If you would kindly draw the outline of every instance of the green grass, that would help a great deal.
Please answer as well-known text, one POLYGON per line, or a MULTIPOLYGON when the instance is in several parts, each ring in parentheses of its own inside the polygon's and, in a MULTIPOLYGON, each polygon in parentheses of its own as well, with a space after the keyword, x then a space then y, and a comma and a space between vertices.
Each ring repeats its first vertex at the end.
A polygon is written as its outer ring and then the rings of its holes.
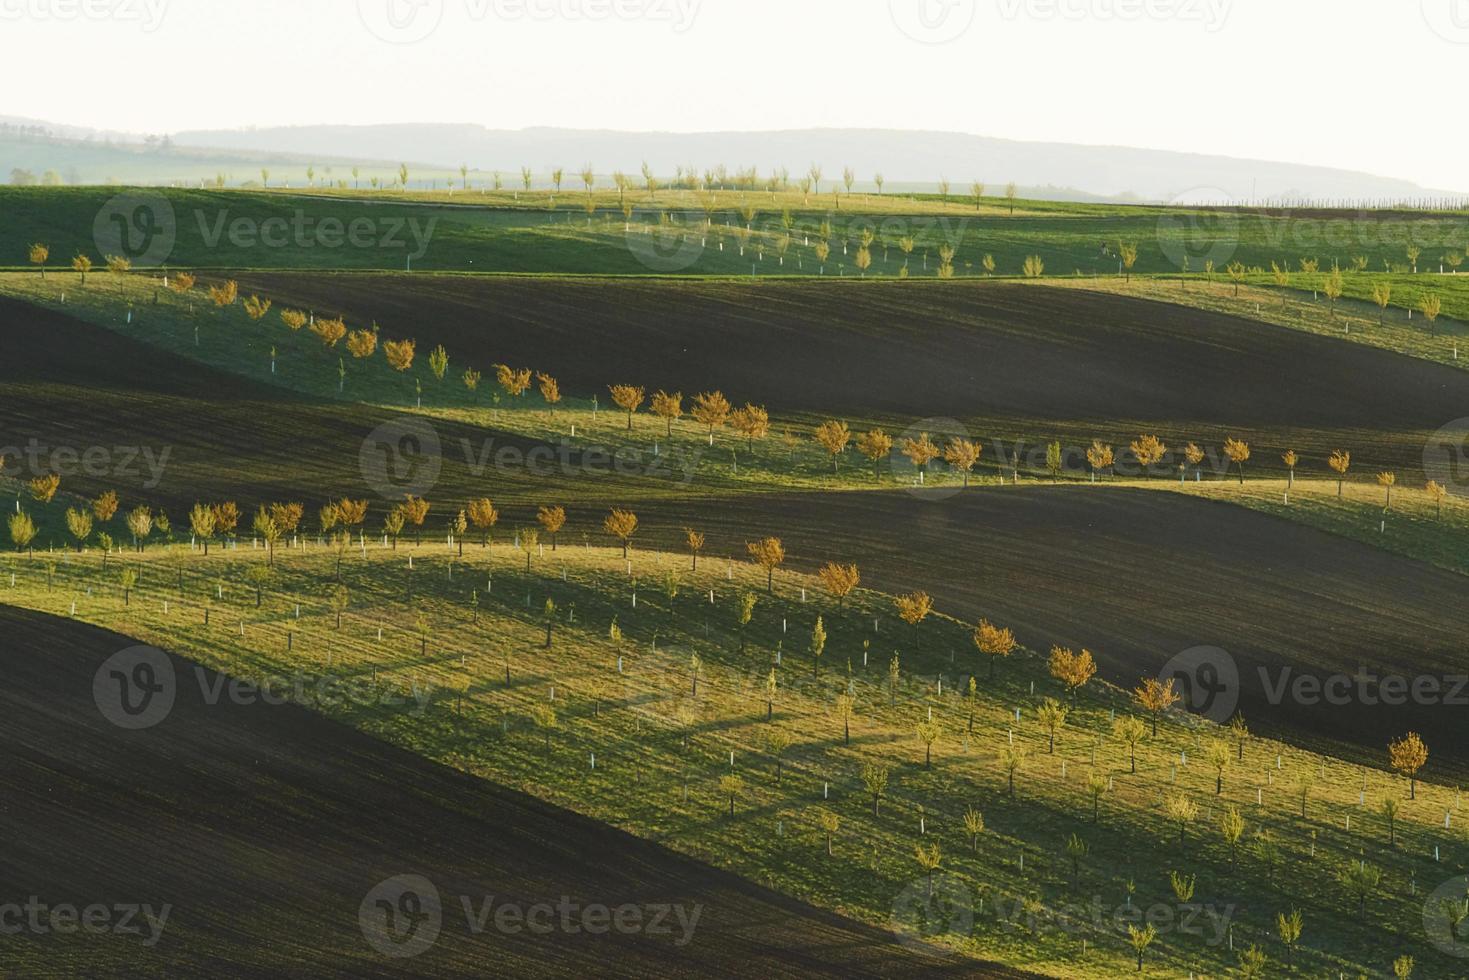
MULTIPOLYGON (((1020 201, 1015 214, 998 198, 938 200, 936 196, 818 195, 717 192, 707 216, 701 194, 691 191, 629 192, 636 212, 629 231, 616 192, 603 187, 590 196, 568 184, 559 196, 547 189, 390 192, 352 189, 232 190, 136 189, 151 199, 169 201, 178 235, 167 260, 175 267, 215 268, 403 269, 418 245, 405 229, 400 245, 383 241, 390 231, 410 219, 434 223, 426 249, 412 258, 416 269, 584 274, 859 275, 854 259, 864 228, 875 234, 870 275, 936 276, 942 242, 956 247, 955 276, 985 276, 984 255, 994 256, 997 274, 1017 276, 1026 257, 1039 254, 1051 276, 1101 275, 1119 272, 1118 243, 1138 245, 1137 273, 1177 273, 1186 259, 1196 273, 1211 259, 1219 269, 1233 259, 1252 267, 1316 256, 1324 268, 1362 254, 1374 268, 1405 261, 1400 243, 1411 237, 1425 246, 1420 268, 1469 242, 1463 215, 1435 212, 1287 213, 1020 201), (291 231, 278 247, 254 240, 255 231, 267 220, 294 222, 298 214, 311 230, 324 220, 371 222, 360 243, 329 246, 311 231, 299 243, 291 231), (775 252, 788 211, 792 237, 783 263, 775 252), (825 237, 833 250, 823 269, 814 248, 825 237), (645 257, 650 250, 680 254, 671 265, 645 257), (231 237, 231 223, 242 220, 247 239, 231 237), (654 230, 666 212, 673 223, 665 235, 654 230), (915 239, 911 256, 899 247, 904 237, 915 239), (744 207, 757 210, 746 233, 744 207), (596 210, 590 224, 584 209, 589 199, 596 210)), ((53 262, 65 265, 80 251, 101 259, 91 229, 119 188, 0 188, 7 223, 0 231, 0 263, 22 265, 31 242, 51 245, 53 262)))
MULTIPOLYGON (((1279 962, 1271 931, 1275 911, 1300 907, 1309 925, 1296 968, 1303 975, 1383 969, 1398 952, 1412 952, 1427 972, 1451 968, 1422 938, 1422 895, 1469 858, 1460 832, 1442 830, 1442 813, 1458 809, 1457 791, 1426 785, 1403 807, 1398 848, 1387 848, 1375 801, 1406 794, 1401 780, 1262 740, 1251 740, 1242 763, 1230 763, 1219 800, 1202 750, 1215 733, 1187 719, 1172 719, 1140 749, 1138 775, 1128 773, 1125 750, 1109 733, 1111 713, 1130 710, 1124 693, 1092 683, 1080 696, 1051 756, 1033 710, 1042 696, 1063 697, 1036 653, 1020 651, 989 682, 962 624, 933 616, 916 639, 882 595, 861 591, 843 611, 808 578, 781 572, 769 597, 758 569, 708 560, 692 573, 686 557, 634 550, 630 576, 617 552, 570 543, 525 557, 502 536, 493 550, 470 544, 461 560, 441 542, 347 550, 342 571, 352 604, 339 631, 328 608, 334 553, 313 541, 280 551, 259 607, 247 571, 265 562, 249 540, 206 557, 183 544, 112 556, 104 571, 98 551, 10 556, 0 572, 0 599, 85 620, 171 649, 248 680, 302 676, 305 704, 431 758, 518 787, 849 915, 887 926, 897 897, 922 878, 911 851, 919 841, 941 845, 946 881, 964 886, 985 908, 959 949, 1060 976, 1101 977, 1128 972, 1129 954, 1116 924, 1060 929, 1050 917, 1096 900, 1109 909, 1125 903, 1124 880, 1136 883, 1135 905, 1173 909, 1168 870, 1199 875, 1198 903, 1235 906, 1234 945, 1260 944, 1279 962), (1234 873, 1216 826, 1223 804, 1239 805, 1253 830, 1269 829, 1283 855, 1269 885, 1257 846, 1246 844, 1234 873), (1369 930, 1357 927, 1349 897, 1323 883, 1358 855, 1385 869, 1384 886, 1369 904, 1369 930), (1161 798, 1180 791, 1199 801, 1201 812, 1182 849, 1161 811, 1161 798), (1012 730, 1031 751, 1011 800, 995 756, 1012 730), (889 765, 893 779, 876 820, 857 776, 863 762, 889 765), (849 747, 832 712, 833 698, 849 684, 859 704, 849 747), (745 785, 731 820, 718 787, 732 751, 745 785), (931 709, 942 730, 931 770, 912 731, 931 709), (1093 771, 1115 779, 1093 825, 1084 782, 1093 771), (840 814, 834 857, 828 859, 814 817, 819 806, 840 814), (988 826, 973 855, 961 824, 966 807, 982 809, 988 826), (735 614, 740 593, 760 597, 742 653, 735 614), (1075 832, 1092 848, 1074 882, 1062 845, 1075 832), (371 696, 333 697, 312 682, 323 675, 347 679, 371 696), (818 671, 806 647, 817 614, 831 636, 818 671), (767 736, 778 729, 793 740, 777 782, 767 736), (559 713, 549 752, 531 714, 542 703, 559 713), (118 583, 124 564, 141 571, 140 585, 124 607, 118 583), (1291 787, 1306 773, 1316 777, 1305 821, 1291 787), (773 722, 765 722, 764 682, 773 667, 779 679, 773 722), (544 599, 558 603, 553 646, 544 649, 544 599), (888 661, 898 654, 902 679, 896 697, 886 687, 888 661), (691 656, 704 660, 697 698, 692 696, 691 656), (679 587, 672 616, 666 589, 671 574, 679 587), (971 672, 980 678, 973 700, 962 692, 971 672), (1181 750, 1193 760, 1171 777, 1181 750), (1029 929, 1023 901, 1042 921, 1029 929), (1365 779, 1367 809, 1355 802, 1365 779), (608 636, 614 616, 623 639, 608 636)), ((1164 934, 1148 957, 1151 974, 1222 973, 1236 961, 1227 949, 1191 935, 1164 934)))

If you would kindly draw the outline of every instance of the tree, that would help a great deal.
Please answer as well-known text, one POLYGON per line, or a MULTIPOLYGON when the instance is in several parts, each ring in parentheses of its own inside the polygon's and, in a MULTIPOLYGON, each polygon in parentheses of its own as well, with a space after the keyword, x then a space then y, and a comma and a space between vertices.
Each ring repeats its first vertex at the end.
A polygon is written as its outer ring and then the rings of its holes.
POLYGON ((274 547, 282 536, 283 532, 279 524, 272 516, 269 510, 263 504, 257 511, 253 518, 252 527, 253 533, 265 541, 267 548, 267 567, 273 567, 274 547))
POLYGON ((1181 695, 1175 690, 1175 679, 1171 677, 1165 682, 1155 678, 1145 678, 1140 686, 1134 689, 1133 696, 1137 704, 1152 717, 1152 736, 1157 737, 1158 718, 1181 700, 1181 695))
POLYGON ((35 477, 27 483, 27 490, 33 499, 42 504, 50 504, 59 490, 61 480, 59 474, 49 473, 35 477))
POLYGON ((1334 450, 1328 460, 1328 464, 1338 477, 1338 497, 1342 497, 1342 489, 1345 476, 1351 465, 1351 453, 1343 450, 1334 450))
POLYGON ((999 755, 999 760, 1001 767, 1007 774, 1007 791, 1012 800, 1015 796, 1015 777, 1028 755, 1027 750, 1021 745, 1006 744, 1002 746, 999 755))
POLYGON ((836 696, 834 711, 843 722, 843 745, 850 745, 850 722, 855 713, 855 698, 852 694, 843 693, 836 696))
POLYGON ((1167 455, 1168 447, 1156 435, 1144 434, 1131 441, 1129 447, 1137 463, 1146 475, 1148 469, 1159 462, 1167 455))
POLYGON ((482 547, 489 547, 493 526, 498 522, 499 513, 489 498, 479 498, 470 501, 464 509, 469 522, 478 530, 482 532, 482 547))
POLYGON ((967 488, 971 472, 979 460, 982 453, 982 445, 975 443, 963 438, 955 438, 946 445, 944 453, 944 459, 949 465, 963 473, 963 486, 967 488))
POLYGON ((683 415, 683 397, 681 392, 668 393, 660 389, 652 398, 650 409, 654 415, 664 419, 666 423, 666 433, 668 437, 672 438, 672 425, 683 415))
POLYGON ((70 508, 66 511, 65 518, 69 533, 76 539, 77 552, 81 552, 92 533, 93 527, 93 519, 91 514, 83 509, 70 508))
POLYGON ((773 576, 774 570, 783 564, 786 556, 783 544, 780 538, 774 537, 767 537, 758 541, 752 542, 747 542, 747 552, 753 562, 767 571, 767 592, 773 592, 773 576))
POLYGON ((1380 811, 1388 825, 1390 840, 1390 847, 1396 847, 1395 825, 1402 804, 1396 797, 1384 797, 1379 806, 1380 811))
POLYGON ((210 299, 218 309, 224 309, 234 305, 238 297, 238 285, 233 279, 225 282, 209 286, 207 292, 210 299))
POLYGON ((1382 471, 1377 474, 1377 481, 1379 485, 1385 489, 1386 497, 1385 510, 1390 510, 1391 506, 1391 497, 1392 489, 1396 482, 1396 476, 1394 472, 1390 471, 1382 471))
POLYGON ((1205 751, 1205 757, 1208 762, 1216 771, 1216 795, 1222 795, 1223 775, 1231 760, 1231 753, 1229 747, 1223 740, 1213 739, 1208 744, 1205 751))
POLYGON ((1242 980, 1261 980, 1265 975, 1266 955, 1257 945, 1251 944, 1249 947, 1239 953, 1239 975, 1242 980))
POLYGON ((547 374, 538 372, 536 376, 539 391, 544 402, 553 416, 557 405, 562 399, 559 384, 555 378, 547 374))
POLYGON ((1295 909, 1289 914, 1282 912, 1277 914, 1276 921, 1277 933, 1286 950, 1285 960, 1287 964, 1291 963, 1294 948, 1301 938, 1303 927, 1303 916, 1299 910, 1295 909))
POLYGON ((1398 957, 1393 961, 1393 972, 1396 980, 1410 980, 1415 967, 1415 961, 1413 957, 1405 954, 1398 957))
POLYGON ((119 498, 115 491, 109 490, 104 492, 91 502, 92 513, 98 524, 105 524, 111 521, 119 509, 119 498))
POLYGON ((1288 450, 1281 457, 1282 461, 1286 466, 1288 470, 1288 484, 1287 489, 1293 488, 1295 468, 1299 462, 1299 455, 1293 450, 1288 450))
MULTIPOLYGON (((742 596, 738 619, 740 630, 741 653, 745 651, 746 635, 745 631, 752 619, 754 610, 758 600, 755 594, 747 592, 742 596)), ((774 670, 771 674, 772 682, 774 679, 774 670)))
POLYGON ((29 551, 37 533, 37 529, 33 519, 23 512, 16 512, 8 516, 8 529, 11 539, 17 550, 24 550, 29 551))
POLYGON ((1223 448, 1226 455, 1232 463, 1238 466, 1240 486, 1244 481, 1244 465, 1250 456, 1250 448, 1248 443, 1230 437, 1226 437, 1223 448))
POLYGON ((1238 760, 1243 761, 1245 744, 1250 736, 1250 731, 1242 714, 1236 713, 1231 719, 1227 727, 1231 737, 1236 738, 1238 749, 1237 754, 1238 760))
POLYGON ((1381 885, 1382 873, 1380 869, 1363 861, 1349 863, 1339 874, 1339 881, 1349 892, 1357 897, 1359 909, 1359 915, 1362 921, 1366 922, 1366 901, 1381 885))
POLYGON ((969 806, 963 816, 963 823, 966 833, 970 834, 972 853, 977 854, 978 837, 982 834, 985 828, 985 822, 981 812, 969 806))
POLYGON ((818 808, 816 814, 817 823, 825 838, 827 857, 833 856, 833 838, 840 826, 840 816, 827 808, 818 808))
POLYGON ((1434 480, 1429 480, 1425 485, 1425 492, 1431 500, 1435 503, 1436 513, 1436 517, 1442 518, 1442 504, 1447 495, 1447 490, 1445 486, 1434 480))
MULTIPOLYGON (((291 309, 285 309, 279 314, 284 325, 293 332, 298 331, 307 324, 307 314, 299 310, 291 309)), ((179 285, 181 277, 186 274, 175 275, 174 284, 175 288, 179 285)))
POLYGON ((383 343, 384 356, 393 370, 402 373, 408 371, 412 366, 416 351, 416 342, 412 340, 388 340, 383 343))
POLYGON ((819 675, 820 660, 825 648, 827 637, 822 618, 819 614, 813 627, 810 642, 810 648, 813 658, 813 676, 819 675))
POLYGON ((896 596, 894 600, 900 618, 913 628, 915 650, 919 644, 919 628, 922 622, 931 612, 933 608, 933 603, 931 598, 927 593, 920 590, 908 594, 896 596))
POLYGON ((685 541, 691 555, 692 565, 692 570, 697 572, 697 564, 698 556, 705 546, 705 537, 703 533, 690 528, 685 528, 685 541))
POLYGON ((879 468, 882 461, 888 458, 893 445, 893 439, 880 429, 873 429, 858 437, 856 441, 857 450, 873 464, 874 478, 879 477, 879 468))
POLYGON ((532 383, 533 372, 528 368, 514 369, 504 364, 498 364, 494 366, 497 383, 509 398, 519 398, 529 389, 532 383))
MULTIPOLYGON (((463 383, 465 387, 470 394, 471 401, 474 401, 478 386, 482 378, 482 373, 472 368, 466 368, 461 377, 463 383)), ((349 339, 349 350, 350 348, 350 337, 349 339)))
POLYGON ((860 274, 864 277, 867 270, 872 265, 872 258, 870 249, 866 246, 861 246, 856 253, 854 260, 854 264, 859 270, 860 274))
POLYGON ((1231 863, 1231 869, 1236 865, 1238 844, 1242 837, 1245 829, 1245 821, 1237 806, 1228 806, 1221 818, 1220 827, 1221 836, 1230 847, 1231 863))
POLYGON ((1077 691, 1087 683, 1095 674, 1097 668, 1092 654, 1084 648, 1080 653, 1058 646, 1053 646, 1050 653, 1049 668, 1051 676, 1062 683, 1073 700, 1077 691))
POLYGON ((1401 738, 1390 741, 1388 747, 1390 767, 1410 780, 1410 799, 1416 799, 1416 775, 1426 764, 1429 755, 1427 746, 1417 733, 1410 732, 1401 738))
POLYGON ((442 345, 438 345, 430 352, 428 363, 431 371, 437 381, 442 382, 445 376, 449 362, 449 357, 447 351, 442 345))
POLYGON ((328 318, 322 317, 316 319, 309 328, 321 341, 326 348, 333 348, 345 337, 348 331, 344 321, 339 318, 328 318))
POLYGON ((769 432, 769 415, 764 407, 747 403, 743 408, 733 411, 730 416, 730 424, 733 429, 747 438, 747 451, 753 453, 753 441, 757 438, 764 438, 769 432))
POLYGON ((921 844, 915 846, 915 859, 921 868, 925 871, 927 879, 926 891, 927 897, 931 899, 932 895, 933 876, 941 865, 941 855, 940 846, 936 841, 926 848, 921 844))
POLYGON ((1009 213, 1013 216, 1015 208, 1015 204, 1018 194, 1018 186, 1013 182, 1009 182, 1005 188, 1004 195, 1009 205, 1009 213))
POLYGON ((1130 281, 1130 274, 1138 258, 1138 246, 1134 243, 1118 242, 1118 253, 1120 261, 1125 273, 1125 281, 1130 281))
POLYGON ((1322 291, 1327 297, 1330 302, 1330 314, 1334 319, 1335 307, 1336 302, 1344 292, 1344 283, 1339 269, 1333 269, 1322 285, 1322 291))
POLYGON ((141 552, 144 550, 144 542, 151 533, 153 528, 154 522, 151 510, 147 507, 141 505, 127 514, 125 522, 134 540, 135 551, 141 552))
POLYGON ((833 420, 827 420, 818 425, 814 431, 814 438, 831 456, 834 474, 838 472, 838 463, 841 455, 846 449, 851 437, 848 427, 845 422, 833 420))
POLYGON ((80 274, 80 285, 84 287, 86 283, 86 278, 88 273, 92 268, 93 264, 91 259, 85 255, 77 254, 72 261, 72 269, 80 274))
POLYGON ((1238 298, 1241 286, 1247 274, 1247 270, 1243 263, 1236 261, 1226 265, 1226 271, 1232 281, 1234 288, 1234 296, 1238 298))
POLYGON ((1198 816, 1198 807, 1190 798, 1181 793, 1169 797, 1165 802, 1165 812, 1169 820, 1178 826, 1179 834, 1179 845, 1181 849, 1185 842, 1186 827, 1198 816))
POLYGON ((940 734, 940 729, 936 723, 929 721, 924 721, 915 726, 915 735, 925 747, 925 761, 924 765, 926 769, 931 769, 932 746, 937 740, 940 734))
POLYGON ((268 299, 263 299, 253 294, 245 300, 243 307, 248 318, 252 321, 257 322, 263 319, 268 313, 272 306, 272 302, 268 299))
POLYGON ((838 600, 839 610, 843 608, 845 598, 860 584, 860 573, 857 564, 842 564, 828 561, 819 569, 818 575, 829 593, 838 600))
POLYGON ((425 499, 421 497, 416 497, 410 494, 406 496, 404 502, 399 505, 407 523, 414 527, 415 545, 420 541, 422 528, 432 505, 425 499))
POLYGON ((540 506, 537 512, 537 519, 547 533, 551 536, 553 553, 557 547, 557 536, 566 523, 566 512, 562 506, 540 506))
POLYGON ((1037 718, 1048 731, 1048 754, 1054 754, 1057 731, 1064 725, 1069 710, 1066 706, 1052 698, 1046 698, 1036 710, 1037 718))
POLYGON ((1093 812, 1091 822, 1095 823, 1099 821, 1099 811, 1100 799, 1108 789, 1108 779, 1097 772, 1093 772, 1089 777, 1087 783, 1087 790, 1092 802, 1093 812))
POLYGON ((348 351, 355 359, 360 360, 368 358, 376 351, 378 344, 378 333, 371 330, 355 330, 348 333, 346 339, 346 346, 348 351))
POLYGON ((1392 287, 1390 283, 1381 281, 1374 284, 1371 291, 1371 298, 1379 307, 1379 326, 1383 325, 1385 318, 1385 311, 1391 301, 1392 293, 1392 287))
POLYGON ((1134 716, 1128 715, 1113 721, 1113 735, 1129 747, 1130 772, 1136 774, 1136 755, 1137 745, 1146 735, 1146 728, 1143 722, 1134 716))
POLYGON ((191 533, 202 542, 206 557, 208 553, 209 542, 216 530, 216 517, 214 509, 202 503, 196 503, 189 514, 191 533))
POLYGON ((631 432, 633 425, 633 415, 641 405, 645 396, 645 389, 637 386, 619 384, 610 386, 609 391, 614 402, 618 407, 627 412, 627 429, 631 432))
POLYGON ((714 430, 724 425, 730 416, 731 405, 722 393, 716 390, 699 394, 694 399, 690 414, 695 420, 707 426, 708 434, 708 443, 711 447, 714 443, 714 430))
POLYGON ((1017 646, 1013 633, 1009 628, 1002 628, 995 626, 982 618, 973 633, 973 642, 980 652, 989 658, 989 679, 993 681, 995 674, 995 663, 1000 658, 1010 656, 1017 646))
POLYGON ((532 557, 539 543, 539 532, 536 528, 526 527, 519 530, 516 535, 516 546, 525 553, 526 561, 526 571, 530 573, 532 557))
POLYGON ((1099 440, 1094 439, 1086 452, 1086 456, 1091 473, 1092 481, 1094 483, 1098 471, 1111 468, 1115 462, 1113 449, 1099 440))
POLYGON ((604 520, 603 529, 621 543, 623 560, 627 560, 630 541, 638 526, 638 519, 633 512, 617 508, 613 508, 604 520))
POLYGON ((46 264, 49 259, 50 251, 47 245, 35 242, 28 247, 28 258, 30 263, 37 266, 42 280, 46 279, 46 264))
POLYGON ((1157 937, 1157 928, 1150 923, 1140 929, 1136 926, 1128 924, 1128 940, 1136 954, 1137 960, 1137 973, 1142 971, 1145 952, 1157 937))
POLYGON ((940 455, 940 451, 927 432, 921 432, 917 439, 908 438, 903 440, 901 451, 919 471, 921 483, 927 466, 931 461, 940 455))
POLYGON ((889 776, 889 771, 887 767, 877 763, 864 763, 861 769, 860 776, 865 791, 872 799, 874 820, 879 817, 880 803, 886 792, 889 776))
POLYGON ((1022 267, 1022 273, 1026 278, 1037 279, 1042 277, 1044 272, 1045 266, 1044 262, 1039 255, 1032 255, 1025 258, 1022 267))

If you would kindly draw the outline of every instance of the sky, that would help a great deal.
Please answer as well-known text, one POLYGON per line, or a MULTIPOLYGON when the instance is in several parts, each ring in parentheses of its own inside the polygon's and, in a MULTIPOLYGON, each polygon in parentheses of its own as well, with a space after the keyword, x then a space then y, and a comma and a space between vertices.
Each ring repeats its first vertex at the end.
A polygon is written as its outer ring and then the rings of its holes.
POLYGON ((857 127, 948 130, 1015 139, 1133 146, 1332 166, 1403 178, 1441 189, 1469 190, 1459 115, 1469 87, 1469 0, 245 0, 0 0, 0 114, 135 132, 327 123, 452 122, 511 129, 531 126, 682 131, 857 127))

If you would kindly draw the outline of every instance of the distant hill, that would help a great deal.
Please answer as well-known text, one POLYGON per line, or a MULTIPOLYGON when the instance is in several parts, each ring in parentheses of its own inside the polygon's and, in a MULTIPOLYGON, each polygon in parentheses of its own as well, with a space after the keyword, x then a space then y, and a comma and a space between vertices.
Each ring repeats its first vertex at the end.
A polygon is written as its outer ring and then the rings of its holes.
POLYGON ((1026 197, 1078 201, 1186 201, 1196 203, 1269 201, 1360 202, 1415 201, 1444 194, 1407 181, 1340 169, 1133 148, 1015 141, 960 133, 845 129, 686 133, 553 129, 496 130, 473 124, 332 125, 197 131, 150 135, 101 131, 0 115, 0 181, 17 171, 39 181, 47 171, 65 183, 198 183, 222 175, 232 187, 260 180, 261 168, 273 170, 274 183, 305 184, 305 167, 314 165, 318 178, 343 180, 354 165, 367 176, 389 177, 401 162, 409 163, 416 185, 444 181, 464 163, 480 175, 499 170, 511 182, 526 165, 542 177, 556 166, 572 172, 589 162, 603 178, 617 169, 636 175, 645 161, 663 178, 684 170, 759 168, 763 175, 783 166, 795 177, 819 163, 827 187, 837 186, 844 168, 852 167, 860 187, 871 188, 873 174, 884 173, 890 190, 931 190, 945 177, 960 194, 976 179, 985 181, 993 193, 1012 180, 1026 197))
POLYGON ((1183 194, 1210 199, 1411 199, 1431 192, 1411 182, 1338 169, 1131 148, 1014 141, 959 133, 880 130, 814 129, 770 132, 644 133, 537 128, 513 131, 458 124, 396 124, 367 126, 319 126, 177 133, 173 137, 178 145, 381 160, 407 159, 450 169, 464 163, 475 169, 517 172, 522 165, 542 172, 556 165, 572 170, 590 161, 603 174, 619 169, 635 174, 646 160, 658 174, 672 174, 676 167, 758 166, 763 173, 781 165, 802 174, 814 161, 822 166, 827 181, 838 181, 843 167, 851 166, 865 185, 879 171, 895 186, 918 183, 931 187, 944 176, 960 191, 978 178, 996 187, 1012 180, 1027 188, 1049 187, 1075 190, 1077 198, 1130 196, 1158 202, 1183 194))

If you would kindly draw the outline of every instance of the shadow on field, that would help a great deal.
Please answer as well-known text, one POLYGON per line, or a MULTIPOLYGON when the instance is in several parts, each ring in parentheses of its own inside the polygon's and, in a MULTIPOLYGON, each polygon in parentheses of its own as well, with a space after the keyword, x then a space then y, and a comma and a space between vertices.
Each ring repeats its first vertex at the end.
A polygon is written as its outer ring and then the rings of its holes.
POLYGON ((970 975, 989 968, 900 947, 888 933, 818 910, 586 818, 432 763, 296 707, 212 701, 200 692, 222 678, 176 657, 167 660, 177 679, 175 704, 154 727, 128 731, 105 720, 92 685, 105 660, 133 643, 111 632, 0 606, 0 758, 0 907, 35 899, 48 906, 145 906, 162 926, 156 935, 141 914, 128 923, 142 934, 63 934, 29 928, 0 938, 5 972, 20 975, 440 976, 704 976, 753 977, 970 975), (650 921, 660 905, 703 906, 690 938, 671 915, 668 935, 618 933, 472 931, 460 898, 531 907, 539 903, 638 905, 650 921), (386 956, 369 944, 360 918, 402 913, 403 935, 376 938, 400 955, 428 936, 426 889, 383 882, 404 874, 426 878, 441 901, 437 939, 412 956, 386 956))

